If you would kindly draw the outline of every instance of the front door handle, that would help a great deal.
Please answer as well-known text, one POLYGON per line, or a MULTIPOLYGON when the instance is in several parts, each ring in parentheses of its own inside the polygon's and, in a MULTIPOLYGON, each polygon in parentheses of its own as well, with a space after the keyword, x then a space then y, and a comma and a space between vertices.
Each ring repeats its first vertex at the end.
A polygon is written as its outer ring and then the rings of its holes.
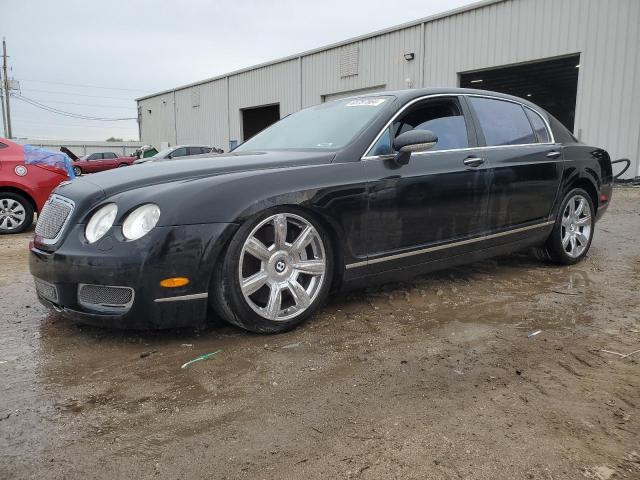
POLYGON ((485 160, 483 159, 484 158, 471 156, 472 157, 467 157, 463 162, 466 166, 473 167, 477 167, 483 164, 484 164, 485 160))
POLYGON ((549 158, 556 159, 560 157, 561 155, 561 153, 557 151, 553 150, 553 151, 548 152, 546 156, 549 158))

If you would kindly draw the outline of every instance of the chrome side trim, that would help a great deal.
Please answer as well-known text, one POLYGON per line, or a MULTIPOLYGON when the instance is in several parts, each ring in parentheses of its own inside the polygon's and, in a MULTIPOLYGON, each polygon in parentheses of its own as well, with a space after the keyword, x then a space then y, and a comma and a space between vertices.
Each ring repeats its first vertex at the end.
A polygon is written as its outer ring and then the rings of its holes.
POLYGON ((186 301, 196 299, 208 298, 208 293, 206 292, 204 293, 192 294, 188 295, 169 297, 158 298, 153 301, 156 303, 168 302, 177 301, 186 301))
POLYGON ((427 253, 456 247, 488 240, 522 232, 547 226, 553 225, 556 221, 548 221, 542 223, 518 228, 493 234, 460 241, 412 251, 371 259, 346 265, 345 269, 351 269, 369 265, 427 253))
POLYGON ((553 133, 546 118, 535 109, 518 101, 489 95, 464 93, 442 93, 440 94, 432 94, 416 98, 407 103, 399 110, 392 117, 385 125, 366 150, 360 160, 370 160, 388 158, 394 157, 395 155, 372 156, 367 155, 380 138, 398 116, 402 114, 407 108, 416 103, 430 98, 445 97, 476 97, 493 99, 518 104, 524 108, 528 108, 541 117, 547 129, 551 142, 514 145, 484 146, 472 147, 457 149, 440 150, 424 152, 421 154, 429 153, 433 153, 470 150, 528 146, 553 145, 556 143, 553 133))

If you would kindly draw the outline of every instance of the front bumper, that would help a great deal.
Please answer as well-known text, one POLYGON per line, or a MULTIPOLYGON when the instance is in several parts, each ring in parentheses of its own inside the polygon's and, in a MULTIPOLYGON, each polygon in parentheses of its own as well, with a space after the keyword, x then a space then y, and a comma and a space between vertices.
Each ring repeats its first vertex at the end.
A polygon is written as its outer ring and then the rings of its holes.
POLYGON ((158 329, 202 325, 206 320, 208 301, 207 296, 214 266, 222 249, 237 227, 233 224, 217 223, 164 227, 157 227, 145 237, 133 242, 124 241, 112 231, 95 244, 88 244, 84 239, 84 225, 76 225, 67 232, 65 240, 59 248, 51 252, 32 246, 30 258, 30 270, 35 279, 54 287, 55 294, 47 294, 45 289, 38 289, 38 298, 44 305, 80 322, 105 327, 135 329, 158 329), (133 290, 132 301, 115 309, 89 304, 79 298, 81 285, 123 287, 133 290), (186 286, 175 288, 162 288, 159 281, 171 277, 187 277, 190 281, 186 286))

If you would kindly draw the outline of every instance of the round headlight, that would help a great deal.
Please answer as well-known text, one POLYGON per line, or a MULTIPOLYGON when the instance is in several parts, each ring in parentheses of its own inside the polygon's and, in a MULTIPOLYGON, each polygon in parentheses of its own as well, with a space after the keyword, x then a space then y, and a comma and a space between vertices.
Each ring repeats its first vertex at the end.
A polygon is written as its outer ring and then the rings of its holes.
POLYGON ((160 216, 160 208, 154 204, 145 204, 132 211, 127 217, 123 223, 123 234, 126 239, 131 240, 137 240, 145 235, 154 228, 158 221, 160 216))
POLYGON ((117 213, 117 205, 113 203, 105 205, 93 214, 88 223, 85 230, 85 236, 89 243, 95 243, 104 236, 114 223, 117 213))

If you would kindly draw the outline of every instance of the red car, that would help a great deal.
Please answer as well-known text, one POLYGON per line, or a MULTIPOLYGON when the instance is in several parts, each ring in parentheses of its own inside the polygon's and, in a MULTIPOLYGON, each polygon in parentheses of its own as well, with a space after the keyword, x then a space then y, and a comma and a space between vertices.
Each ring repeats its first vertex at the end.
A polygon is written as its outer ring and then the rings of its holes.
POLYGON ((66 171, 47 165, 33 164, 25 165, 23 146, 0 137, 0 234, 22 232, 32 225, 35 212, 40 212, 53 189, 69 178, 66 171))
POLYGON ((134 157, 119 157, 113 152, 102 152, 98 153, 92 153, 79 158, 73 162, 73 167, 75 175, 80 175, 86 173, 92 173, 130 165, 138 158, 134 157))

